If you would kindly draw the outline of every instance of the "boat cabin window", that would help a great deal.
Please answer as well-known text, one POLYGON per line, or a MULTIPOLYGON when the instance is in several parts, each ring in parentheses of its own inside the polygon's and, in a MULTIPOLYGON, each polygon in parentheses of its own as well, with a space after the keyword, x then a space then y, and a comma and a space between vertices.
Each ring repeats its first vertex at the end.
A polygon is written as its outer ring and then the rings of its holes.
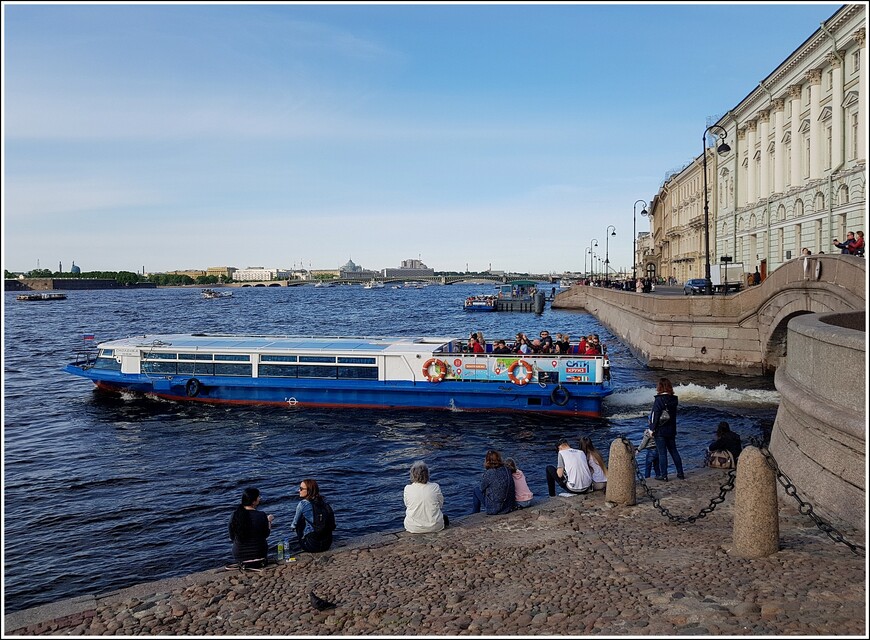
POLYGON ((113 357, 113 350, 109 349, 101 350, 93 365, 95 369, 120 371, 122 365, 113 357))
POLYGON ((265 354, 260 356, 260 362, 297 362, 297 356, 293 355, 269 355, 265 354))
POLYGON ((376 359, 373 357, 338 357, 338 364, 351 364, 372 365, 376 365, 376 359))
POLYGON ((378 369, 374 358, 340 358, 340 360, 371 360, 371 366, 334 366, 312 365, 276 364, 266 364, 261 361, 258 370, 258 376, 262 378, 275 377, 286 377, 344 379, 378 379, 378 369))
POLYGON ((245 355, 235 354, 215 354, 214 357, 215 361, 227 361, 250 362, 250 356, 246 354, 245 355))
POLYGON ((336 357, 332 356, 310 356, 300 355, 299 358, 299 362, 310 363, 336 363, 336 357))

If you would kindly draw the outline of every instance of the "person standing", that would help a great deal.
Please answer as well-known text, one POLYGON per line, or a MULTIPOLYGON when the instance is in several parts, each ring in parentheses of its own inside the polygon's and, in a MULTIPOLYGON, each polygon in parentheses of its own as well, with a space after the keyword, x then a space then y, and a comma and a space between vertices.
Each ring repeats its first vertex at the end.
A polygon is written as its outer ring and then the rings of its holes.
POLYGON ((243 491, 240 505, 236 508, 231 517, 229 525, 229 535, 233 545, 233 555, 240 568, 260 568, 266 564, 268 549, 267 539, 270 533, 274 516, 265 514, 257 509, 261 501, 260 491, 256 488, 248 488, 243 491))
POLYGON ((511 512, 515 507, 515 489, 513 479, 509 470, 505 467, 499 452, 494 450, 488 450, 485 457, 484 470, 481 478, 479 487, 475 487, 473 491, 473 504, 472 513, 480 513, 482 506, 488 515, 497 515, 511 512))
POLYGON ((668 481, 668 452, 670 452, 679 479, 684 479, 682 461, 676 446, 677 418, 678 397, 674 393, 672 383, 668 378, 662 377, 658 382, 653 405, 649 415, 649 423, 654 437, 659 458, 659 475, 657 479, 661 481, 668 481))
POLYGON ((580 450, 571 448, 566 438, 560 438, 557 447, 558 453, 557 466, 549 465, 545 468, 548 487, 548 493, 550 497, 556 496, 555 487, 557 483, 567 492, 571 494, 585 493, 591 490, 592 484, 592 475, 586 455, 580 450))
POLYGON ((305 479, 300 482, 299 490, 300 498, 291 526, 295 531, 300 545, 303 551, 312 552, 322 552, 329 549, 333 541, 333 532, 335 528, 335 520, 332 508, 320 493, 318 483, 313 479, 305 479))
POLYGON ((447 527, 449 522, 447 516, 442 513, 444 498, 438 483, 428 481, 430 477, 428 467, 424 461, 415 461, 410 468, 410 478, 411 482, 404 487, 403 499, 406 509, 404 524, 405 529, 411 533, 428 533, 440 531, 447 527))
POLYGON ((841 243, 835 238, 833 241, 834 246, 841 249, 841 254, 854 254, 854 245, 856 244, 855 233, 850 231, 847 233, 847 237, 846 241, 841 243))

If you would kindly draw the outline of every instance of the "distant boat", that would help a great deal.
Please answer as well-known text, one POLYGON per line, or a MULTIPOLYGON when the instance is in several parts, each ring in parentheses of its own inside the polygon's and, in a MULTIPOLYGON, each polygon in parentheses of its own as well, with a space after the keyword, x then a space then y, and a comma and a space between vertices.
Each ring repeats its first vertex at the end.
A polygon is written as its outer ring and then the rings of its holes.
POLYGON ((314 286, 317 288, 326 288, 331 287, 334 285, 332 283, 320 280, 314 286))
POLYGON ((201 297, 205 299, 210 299, 227 298, 233 296, 233 292, 229 291, 218 292, 211 289, 204 289, 201 293, 201 297))
POLYGON ((60 293, 29 293, 25 294, 21 294, 17 296, 17 300, 22 301, 42 301, 63 300, 67 299, 67 295, 60 293))
POLYGON ((498 311, 497 302, 497 297, 489 295, 477 295, 475 296, 469 296, 465 301, 463 307, 465 311, 486 312, 498 311))
POLYGON ((384 284, 377 281, 373 279, 371 281, 363 285, 363 289, 381 289, 386 288, 384 284))

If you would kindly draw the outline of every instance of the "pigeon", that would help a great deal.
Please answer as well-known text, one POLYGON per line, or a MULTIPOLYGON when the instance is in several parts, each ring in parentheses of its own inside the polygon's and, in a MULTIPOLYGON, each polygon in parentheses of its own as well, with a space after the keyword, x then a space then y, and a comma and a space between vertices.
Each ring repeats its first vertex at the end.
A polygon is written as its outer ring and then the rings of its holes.
POLYGON ((311 590, 310 597, 311 605, 319 611, 323 611, 329 609, 335 608, 337 606, 333 603, 325 600, 319 597, 311 590))

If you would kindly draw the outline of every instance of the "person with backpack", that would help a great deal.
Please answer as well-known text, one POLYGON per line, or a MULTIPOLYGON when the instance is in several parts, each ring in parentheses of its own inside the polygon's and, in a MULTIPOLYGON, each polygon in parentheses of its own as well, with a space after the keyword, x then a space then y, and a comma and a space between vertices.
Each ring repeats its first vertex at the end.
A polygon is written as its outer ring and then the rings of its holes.
POLYGON ((313 479, 303 479, 299 485, 300 502, 297 507, 291 526, 296 532, 299 543, 303 551, 312 552, 322 552, 329 549, 333 541, 333 532, 336 528, 334 513, 330 505, 320 493, 318 483, 313 479))

